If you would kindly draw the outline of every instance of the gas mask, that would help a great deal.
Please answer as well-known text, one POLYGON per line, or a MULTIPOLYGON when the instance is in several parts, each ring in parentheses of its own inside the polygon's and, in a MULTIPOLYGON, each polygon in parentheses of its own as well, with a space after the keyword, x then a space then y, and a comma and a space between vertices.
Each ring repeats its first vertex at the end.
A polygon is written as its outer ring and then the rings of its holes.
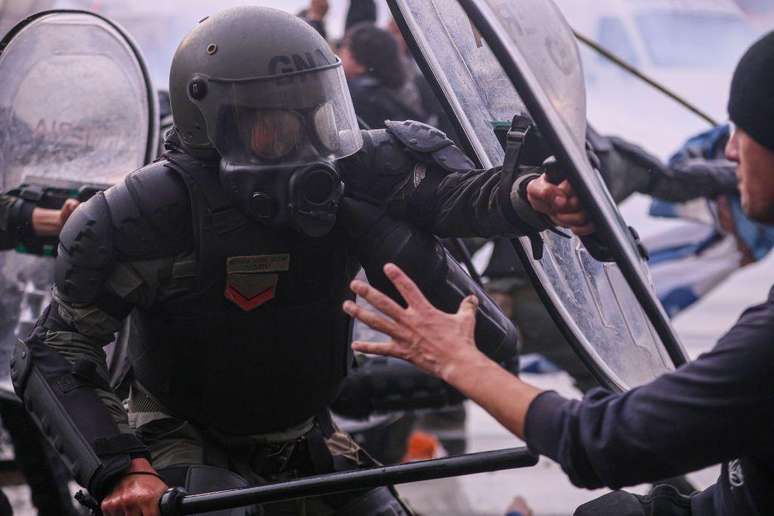
POLYGON ((222 184, 237 204, 241 211, 254 220, 273 228, 291 228, 309 237, 321 237, 328 233, 334 226, 339 205, 339 201, 344 191, 344 185, 339 176, 333 163, 321 161, 300 166, 264 166, 236 165, 222 160, 220 170, 220 179, 222 184))
POLYGON ((289 228, 311 237, 322 237, 333 228, 344 186, 336 167, 336 160, 355 153, 363 144, 340 62, 315 69, 236 81, 199 76, 194 77, 188 88, 189 97, 199 108, 206 122, 208 137, 221 156, 220 181, 239 209, 252 219, 273 228, 289 228))

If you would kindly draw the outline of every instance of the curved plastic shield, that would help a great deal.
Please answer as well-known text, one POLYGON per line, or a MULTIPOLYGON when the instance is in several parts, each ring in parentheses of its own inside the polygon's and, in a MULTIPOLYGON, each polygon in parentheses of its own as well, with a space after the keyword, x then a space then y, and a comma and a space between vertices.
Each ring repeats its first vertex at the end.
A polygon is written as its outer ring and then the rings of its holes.
POLYGON ((684 362, 686 358, 650 285, 647 268, 598 174, 590 167, 585 154, 586 117, 583 75, 577 47, 572 32, 551 0, 459 0, 389 0, 390 6, 409 46, 458 127, 467 149, 486 168, 503 164, 504 152, 493 128, 509 124, 515 113, 528 112, 538 125, 591 212, 605 240, 614 250, 616 262, 599 262, 592 257, 578 238, 562 238, 548 231, 542 234, 545 250, 539 261, 533 256, 529 240, 521 238, 517 249, 545 302, 573 346, 604 385, 623 390, 648 381, 684 362))
MULTIPOLYGON (((120 28, 103 18, 89 13, 73 11, 52 11, 38 14, 21 22, 7 33, 0 44, 0 182, 3 190, 34 200, 43 207, 56 208, 65 199, 116 183, 126 174, 152 160, 157 149, 158 127, 156 99, 142 60, 131 41, 120 28), (39 196, 29 197, 29 192, 36 192, 39 196)), ((0 325, 0 396, 13 396, 9 373, 9 361, 17 339, 27 336, 48 302, 53 278, 53 260, 49 257, 8 252, 0 254, 0 290, 2 294, 0 325)), ((54 238, 40 252, 50 251, 57 244, 54 238)))
POLYGON ((157 146, 158 130, 155 96, 140 56, 128 36, 118 27, 105 19, 91 13, 72 11, 52 11, 39 14, 20 23, 7 34, 0 45, 0 163, 2 190, 6 191, 31 183, 45 187, 95 185, 111 185, 152 158, 157 146))

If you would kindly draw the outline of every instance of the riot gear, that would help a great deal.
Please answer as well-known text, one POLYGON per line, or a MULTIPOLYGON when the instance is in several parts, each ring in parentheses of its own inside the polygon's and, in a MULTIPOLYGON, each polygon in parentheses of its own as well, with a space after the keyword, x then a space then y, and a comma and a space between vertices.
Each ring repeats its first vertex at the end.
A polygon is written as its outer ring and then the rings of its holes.
POLYGON ((290 227, 309 236, 322 236, 332 229, 344 186, 334 165, 335 160, 355 153, 363 144, 340 62, 320 35, 297 17, 272 9, 235 8, 203 20, 181 44, 172 62, 170 93, 173 113, 183 144, 191 148, 215 148, 221 157, 220 176, 223 186, 241 210, 255 220, 272 227, 290 227))

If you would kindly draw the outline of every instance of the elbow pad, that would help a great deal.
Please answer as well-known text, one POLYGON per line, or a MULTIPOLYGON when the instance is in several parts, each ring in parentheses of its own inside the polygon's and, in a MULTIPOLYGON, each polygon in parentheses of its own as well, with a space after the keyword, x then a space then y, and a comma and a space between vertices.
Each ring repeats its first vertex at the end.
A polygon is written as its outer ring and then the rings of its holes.
POLYGON ((470 294, 475 294, 479 300, 476 318, 475 340, 480 350, 495 361, 502 362, 512 359, 518 352, 517 330, 486 292, 468 275, 433 235, 390 217, 377 207, 346 197, 342 205, 344 215, 356 241, 357 256, 371 284, 399 303, 405 306, 403 299, 383 272, 383 265, 389 262, 396 264, 410 276, 433 305, 446 312, 456 312, 462 300, 470 294))
POLYGON ((418 369, 411 364, 401 359, 382 357, 368 357, 364 363, 353 369, 343 382, 338 397, 332 405, 334 412, 345 417, 356 419, 364 419, 375 413, 398 411, 442 408, 463 401, 465 397, 445 382, 418 369))
POLYGON ((45 343, 46 329, 61 330, 67 329, 56 314, 56 304, 52 302, 28 339, 18 343, 11 365, 11 374, 16 392, 22 399, 28 412, 47 440, 59 454, 77 482, 88 489, 95 498, 101 500, 110 492, 116 479, 127 469, 133 457, 149 457, 148 450, 134 434, 122 434, 95 391, 95 387, 110 389, 90 362, 72 363, 45 343))

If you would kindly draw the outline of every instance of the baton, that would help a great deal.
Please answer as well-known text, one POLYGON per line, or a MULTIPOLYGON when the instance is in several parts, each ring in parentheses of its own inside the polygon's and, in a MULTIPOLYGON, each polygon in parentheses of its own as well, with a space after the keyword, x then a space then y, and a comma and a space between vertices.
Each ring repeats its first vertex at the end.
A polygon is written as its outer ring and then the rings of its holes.
POLYGON ((312 476, 286 482, 200 494, 187 494, 182 488, 170 488, 159 501, 161 516, 177 516, 249 506, 271 502, 308 497, 329 495, 343 492, 370 489, 390 485, 452 477, 464 475, 534 466, 539 459, 525 447, 520 447, 410 463, 384 467, 377 467, 312 476))

